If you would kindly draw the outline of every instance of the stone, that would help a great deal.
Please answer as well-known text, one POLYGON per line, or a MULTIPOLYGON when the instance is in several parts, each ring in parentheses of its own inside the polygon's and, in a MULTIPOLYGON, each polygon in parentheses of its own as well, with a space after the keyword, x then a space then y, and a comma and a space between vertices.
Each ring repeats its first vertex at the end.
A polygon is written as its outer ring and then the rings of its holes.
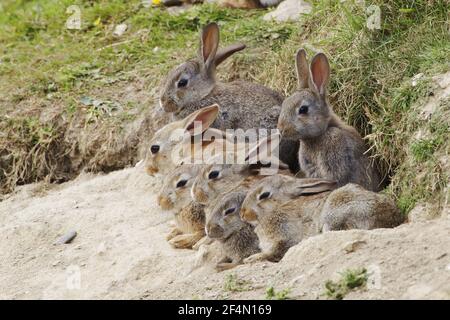
POLYGON ((347 243, 344 247, 344 250, 347 254, 355 251, 361 247, 362 245, 366 244, 366 242, 361 240, 358 240, 347 243))
POLYGON ((302 0, 285 0, 278 5, 276 9, 264 15, 263 19, 267 21, 270 20, 274 20, 278 22, 291 21, 296 21, 300 19, 302 14, 309 14, 312 9, 312 5, 302 0))
POLYGON ((125 24, 120 24, 116 26, 113 32, 113 35, 117 37, 119 37, 123 35, 127 29, 129 27, 125 24))

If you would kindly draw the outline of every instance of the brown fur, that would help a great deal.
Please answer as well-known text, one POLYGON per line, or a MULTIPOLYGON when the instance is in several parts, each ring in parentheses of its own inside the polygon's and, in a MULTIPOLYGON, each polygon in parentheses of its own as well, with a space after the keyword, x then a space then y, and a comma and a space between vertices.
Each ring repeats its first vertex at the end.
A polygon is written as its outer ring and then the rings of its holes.
POLYGON ((223 7, 233 8, 248 9, 252 9, 261 8, 263 7, 259 1, 260 0, 218 0, 218 4, 223 7))
POLYGON ((175 214, 176 227, 171 231, 167 239, 172 246, 176 248, 183 248, 190 249, 205 236, 205 229, 204 231, 205 219, 204 206, 191 202, 190 204, 175 214))
POLYGON ((258 238, 254 231, 253 226, 241 220, 239 213, 241 204, 245 197, 246 191, 241 190, 227 194, 218 198, 207 211, 207 215, 206 228, 208 236, 218 241, 222 246, 224 256, 222 260, 217 264, 216 269, 220 271, 229 269, 237 265, 242 263, 245 258, 260 251, 259 248, 258 238), (224 214, 230 208, 234 208, 234 212, 226 215, 224 214))
POLYGON ((328 196, 321 213, 320 224, 325 231, 332 230, 359 229, 390 228, 395 227, 403 223, 405 219, 396 205, 394 201, 384 194, 375 193, 367 190, 356 184, 349 184, 334 191, 328 196))
POLYGON ((247 258, 245 262, 251 262, 263 260, 277 261, 282 258, 288 248, 306 238, 324 231, 354 229, 368 229, 392 227, 398 226, 404 220, 394 202, 385 195, 369 191, 356 184, 349 184, 336 190, 336 184, 320 179, 298 179, 287 176, 275 175, 264 179, 250 189, 242 205, 241 216, 243 220, 256 225, 255 230, 262 245, 262 253, 247 258), (261 199, 262 194, 271 194, 261 199))
MULTIPOLYGON (((216 66, 224 60, 222 53, 220 59, 216 60, 216 54, 219 44, 219 29, 216 23, 211 23, 203 28, 201 35, 200 55, 197 59, 190 60, 173 69, 167 76, 160 95, 161 104, 164 110, 173 114, 176 119, 180 119, 200 108, 217 103, 221 108, 220 114, 212 126, 221 130, 241 128, 245 130, 256 128, 275 129, 283 98, 281 94, 260 84, 242 81, 236 81, 229 83, 223 83, 216 80, 216 66), (179 87, 180 80, 188 82, 185 86, 179 87)), ((283 138, 281 149, 282 160, 294 170, 298 167, 296 155, 298 148, 298 141, 289 141, 283 138)), ((242 49, 246 46, 233 45, 222 50, 222 52, 237 52, 236 48, 242 49)))
POLYGON ((366 147, 364 142, 356 130, 339 119, 328 104, 326 89, 329 77, 329 66, 327 58, 322 54, 316 54, 308 68, 304 50, 300 50, 297 54, 297 72, 299 80, 299 90, 284 100, 278 122, 278 126, 283 136, 292 139, 298 139, 300 143, 298 156, 300 167, 307 177, 322 178, 337 181, 338 185, 342 186, 350 182, 359 184, 369 190, 377 191, 381 188, 379 174, 365 153, 366 147))
POLYGON ((163 210, 172 210, 174 215, 176 227, 171 230, 167 237, 170 244, 176 248, 193 248, 205 235, 204 227, 205 225, 205 217, 204 206, 191 200, 189 192, 192 183, 201 168, 197 165, 181 165, 168 175, 166 177, 158 197, 158 202, 163 210), (176 186, 181 181, 186 181, 185 185, 181 187, 176 186))

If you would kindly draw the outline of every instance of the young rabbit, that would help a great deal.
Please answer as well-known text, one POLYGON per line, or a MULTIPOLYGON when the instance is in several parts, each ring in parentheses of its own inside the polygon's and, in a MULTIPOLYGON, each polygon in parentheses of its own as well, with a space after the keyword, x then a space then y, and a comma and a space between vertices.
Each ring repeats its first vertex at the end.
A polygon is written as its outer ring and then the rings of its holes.
POLYGON ((317 234, 319 230, 318 222, 321 208, 325 202, 327 194, 336 187, 336 182, 313 178, 301 179, 280 175, 274 175, 263 179, 248 192, 241 208, 241 219, 256 226, 255 231, 258 236, 262 252, 249 257, 244 262, 248 263, 260 260, 268 260, 274 262, 280 261, 288 249, 298 243, 304 238, 317 234))
POLYGON ((336 182, 314 178, 299 179, 292 177, 280 175, 275 175, 263 179, 249 191, 241 208, 241 218, 245 221, 258 225, 255 230, 261 243, 265 240, 271 245, 260 254, 248 258, 247 262, 264 259, 275 261, 281 259, 286 251, 304 238, 317 234, 322 231, 385 228, 398 226, 404 221, 403 217, 393 201, 385 195, 369 191, 356 184, 349 184, 336 190, 336 182))
MULTIPOLYGON (((194 122, 201 123, 203 132, 203 136, 206 133, 224 137, 226 134, 218 130, 209 128, 215 120, 219 112, 219 105, 210 105, 194 112, 183 119, 169 123, 155 133, 150 143, 150 149, 146 161, 146 170, 149 175, 166 175, 182 162, 183 154, 191 148, 193 140, 190 136, 180 136, 184 132, 194 134, 194 122)), ((223 143, 222 139, 202 141, 200 145, 201 149, 211 147, 215 144, 221 146, 223 143)), ((194 156, 199 157, 203 156, 201 151, 199 156, 193 150, 194 156)))
POLYGON ((405 217, 403 216, 393 200, 386 195, 381 193, 376 193, 365 189, 359 185, 351 183, 332 191, 327 198, 321 211, 319 225, 323 231, 357 229, 393 228, 401 224, 405 221, 405 217))
MULTIPOLYGON (((221 108, 220 113, 212 127, 222 130, 239 128, 244 129, 263 128, 268 129, 275 128, 283 99, 282 95, 262 85, 244 81, 236 81, 228 83, 219 82, 216 78, 216 67, 232 54, 245 48, 244 44, 233 44, 219 51, 219 26, 215 23, 210 23, 203 28, 201 35, 201 45, 198 58, 189 60, 170 71, 163 86, 160 96, 160 104, 165 111, 173 114, 175 119, 180 119, 201 108, 217 103, 221 108)), ((282 160, 294 170, 298 168, 297 150, 298 152, 298 141, 283 139, 282 148, 282 160)))
POLYGON ((157 200, 160 207, 164 210, 169 210, 174 213, 176 226, 168 235, 167 239, 172 246, 176 248, 191 248, 205 236, 205 219, 204 206, 191 200, 189 190, 195 177, 198 173, 200 169, 200 165, 181 165, 171 172, 165 179, 157 200))
MULTIPOLYGON (((246 155, 246 161, 242 164, 231 161, 224 162, 222 157, 217 157, 217 163, 213 157, 209 162, 212 164, 206 164, 200 171, 193 183, 191 190, 192 199, 197 202, 205 205, 215 200, 219 195, 230 192, 238 188, 243 189, 248 189, 251 185, 264 177, 261 172, 272 164, 273 160, 277 161, 278 165, 277 170, 272 173, 282 172, 289 175, 287 165, 278 160, 275 153, 266 150, 269 145, 273 142, 278 135, 273 135, 262 139, 255 146, 251 147, 246 155), (265 160, 266 166, 260 162, 252 161, 250 159, 265 160)), ((227 153, 225 156, 231 155, 232 158, 234 154, 227 153)), ((277 147, 270 146, 273 149, 277 147)), ((266 174, 271 172, 262 172, 266 174)))
POLYGON ((206 210, 206 233, 209 238, 217 240, 221 244, 224 257, 216 266, 217 271, 227 270, 234 267, 242 263, 245 258, 259 252, 259 247, 258 238, 254 231, 253 226, 241 220, 239 213, 241 205, 246 195, 245 191, 231 192, 219 198, 206 210))
POLYGON ((278 128, 281 132, 283 137, 300 140, 298 156, 300 167, 307 177, 328 179, 337 181, 339 187, 351 182, 357 183, 369 190, 376 191, 380 190, 380 180, 379 175, 365 154, 366 148, 363 140, 354 128, 343 123, 328 105, 326 89, 330 75, 330 68, 327 57, 322 53, 316 54, 308 67, 305 49, 300 49, 296 56, 296 66, 299 85, 299 90, 284 100, 278 122, 278 128))

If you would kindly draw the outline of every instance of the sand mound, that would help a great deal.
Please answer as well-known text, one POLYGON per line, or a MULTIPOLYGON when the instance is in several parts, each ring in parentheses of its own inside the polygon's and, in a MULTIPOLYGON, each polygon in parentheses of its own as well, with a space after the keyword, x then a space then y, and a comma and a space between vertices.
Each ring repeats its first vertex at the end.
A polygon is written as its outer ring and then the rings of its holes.
POLYGON ((156 207, 155 194, 160 185, 158 180, 147 176, 141 167, 121 170, 105 175, 84 174, 75 180, 45 190, 42 184, 24 186, 0 204, 0 298, 25 299, 99 299, 116 298, 120 299, 201 298, 264 298, 267 287, 274 286, 276 290, 289 289, 291 298, 323 298, 325 280, 337 278, 338 273, 348 268, 365 267, 373 271, 368 286, 350 293, 347 298, 450 298, 450 220, 448 216, 431 221, 406 224, 394 229, 382 229, 370 231, 349 231, 333 232, 313 237, 292 248, 281 262, 277 264, 267 262, 241 266, 228 272, 216 273, 210 262, 202 258, 207 251, 176 250, 171 248, 165 240, 171 218, 156 207), (78 234, 71 244, 53 245, 57 238, 74 229, 78 234), (227 291, 223 285, 232 273, 239 284, 237 291, 227 291))

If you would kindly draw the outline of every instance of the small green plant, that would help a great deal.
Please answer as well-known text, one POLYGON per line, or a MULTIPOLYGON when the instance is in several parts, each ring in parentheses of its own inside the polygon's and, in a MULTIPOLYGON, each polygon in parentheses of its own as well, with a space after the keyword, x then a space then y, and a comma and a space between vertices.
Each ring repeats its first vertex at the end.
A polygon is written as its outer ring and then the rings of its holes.
POLYGON ((397 201, 397 204, 399 208, 403 214, 406 214, 413 209, 417 202, 417 200, 414 196, 409 194, 404 194, 406 195, 402 195, 397 201))
POLYGON ((240 279, 234 274, 227 274, 225 278, 224 286, 224 290, 230 292, 239 292, 246 291, 250 290, 250 286, 251 282, 247 280, 240 279))
POLYGON ((348 269, 341 273, 341 279, 335 282, 330 280, 326 281, 325 286, 326 289, 325 294, 329 297, 338 300, 342 299, 352 290, 359 287, 365 286, 368 277, 367 270, 364 268, 352 270, 348 269))
POLYGON ((289 297, 290 289, 287 288, 283 290, 276 292, 273 286, 266 288, 266 299, 269 300, 285 300, 289 299, 289 297))
POLYGON ((422 139, 415 142, 411 145, 411 150, 413 154, 416 161, 422 162, 427 160, 431 158, 436 149, 440 146, 441 142, 441 140, 432 138, 434 139, 422 139))

